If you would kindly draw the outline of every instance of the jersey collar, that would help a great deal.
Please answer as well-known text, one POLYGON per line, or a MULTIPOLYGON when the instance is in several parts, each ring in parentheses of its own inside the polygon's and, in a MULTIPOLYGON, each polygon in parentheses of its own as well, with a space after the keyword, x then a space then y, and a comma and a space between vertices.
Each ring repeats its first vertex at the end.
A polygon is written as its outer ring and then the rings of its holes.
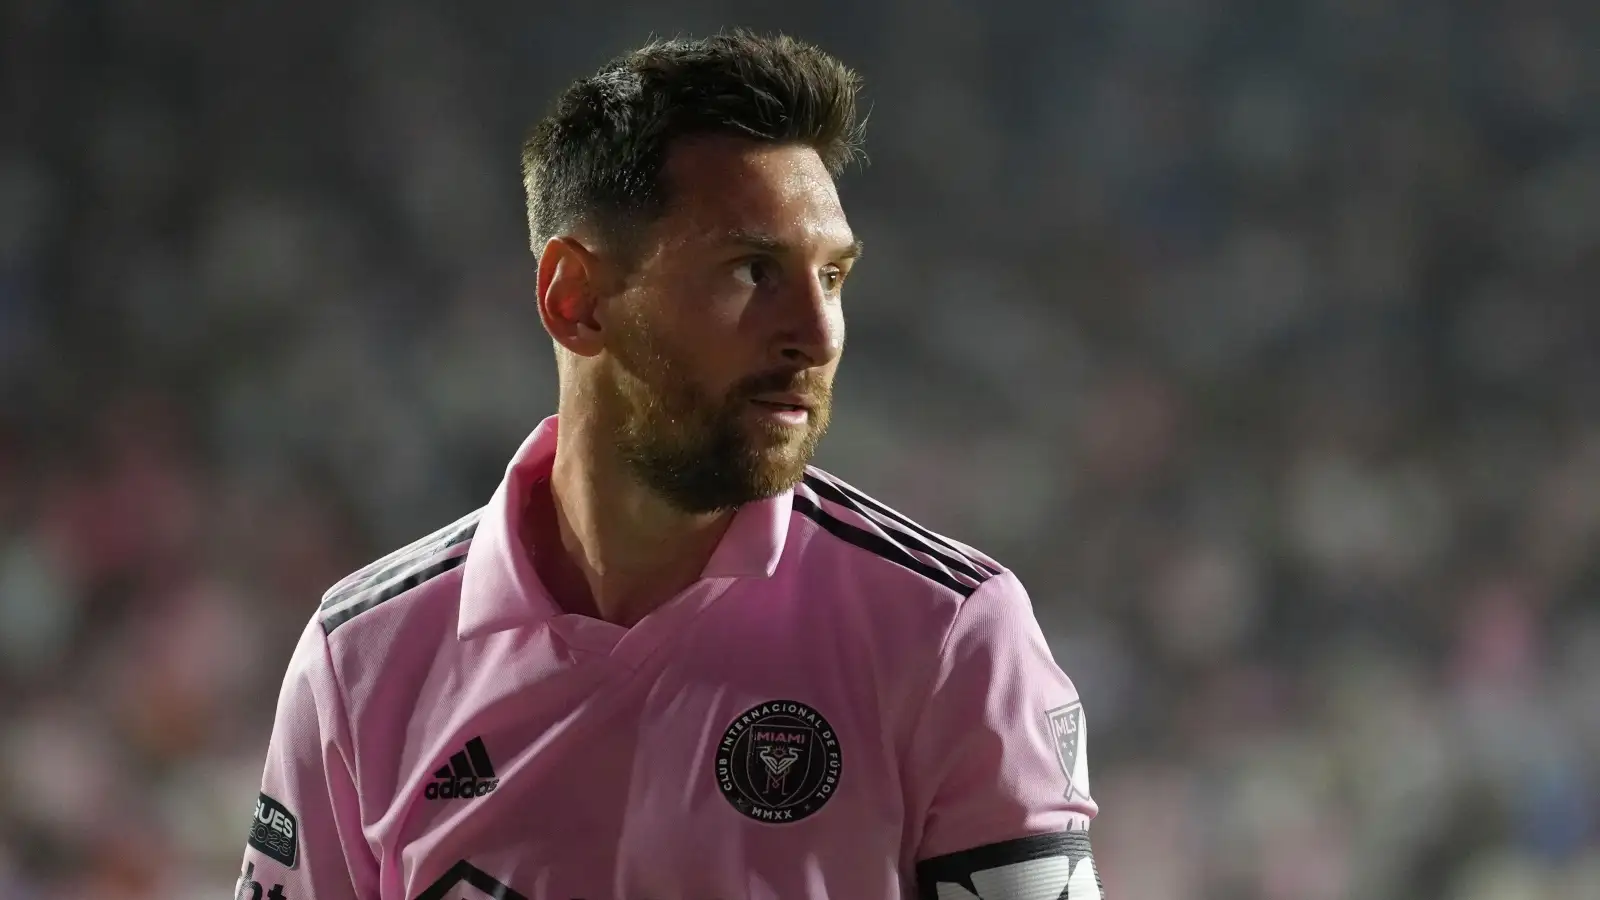
MULTIPOLYGON (((543 586, 522 543, 520 523, 531 487, 549 476, 553 467, 558 433, 558 417, 552 416, 542 421, 516 452, 500 485, 483 511, 464 564, 457 633, 461 639, 540 623, 562 612, 543 586)), ((772 577, 784 551, 793 497, 792 490, 740 508, 702 573, 702 579, 772 577)))

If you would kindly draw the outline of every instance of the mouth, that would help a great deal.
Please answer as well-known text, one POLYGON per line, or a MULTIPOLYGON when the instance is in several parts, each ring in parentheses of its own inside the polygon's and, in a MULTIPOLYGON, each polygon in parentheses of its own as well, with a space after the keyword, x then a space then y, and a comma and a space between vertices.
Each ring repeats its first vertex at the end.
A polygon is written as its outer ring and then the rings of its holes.
POLYGON ((811 419, 811 409, 802 397, 768 395, 752 398, 751 403, 761 417, 786 427, 796 427, 805 426, 811 419))
POLYGON ((796 394, 782 394, 780 395, 764 395, 752 398, 752 402, 759 406, 773 410, 785 412, 809 412, 811 407, 806 399, 796 394))
POLYGON ((753 404, 762 409, 773 412, 799 414, 805 413, 809 413, 809 408, 803 405, 774 402, 758 400, 753 400, 753 404))

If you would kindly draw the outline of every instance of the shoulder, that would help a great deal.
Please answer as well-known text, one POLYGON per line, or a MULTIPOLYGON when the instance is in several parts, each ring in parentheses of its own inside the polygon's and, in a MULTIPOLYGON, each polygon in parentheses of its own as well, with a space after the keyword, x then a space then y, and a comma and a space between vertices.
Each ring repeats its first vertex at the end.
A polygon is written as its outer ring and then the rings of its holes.
POLYGON ((463 563, 477 528, 482 510, 476 510, 458 520, 369 564, 340 580, 323 595, 316 614, 324 635, 330 635, 342 626, 394 599, 425 586, 463 563))
POLYGON ((929 593, 956 601, 957 605, 997 578, 1010 575, 1005 567, 986 554, 961 541, 939 534, 837 477, 815 467, 808 467, 805 477, 794 490, 793 514, 806 520, 825 536, 824 545, 846 556, 854 573, 866 572, 881 573, 895 580, 922 587, 929 593))

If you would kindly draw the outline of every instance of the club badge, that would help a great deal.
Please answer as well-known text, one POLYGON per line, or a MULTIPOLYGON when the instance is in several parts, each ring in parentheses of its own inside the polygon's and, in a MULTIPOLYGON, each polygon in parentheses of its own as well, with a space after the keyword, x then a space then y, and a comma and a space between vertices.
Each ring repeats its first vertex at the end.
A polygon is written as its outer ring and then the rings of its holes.
POLYGON ((837 733, 822 715, 805 704, 792 701, 773 701, 756 706, 739 716, 727 729, 717 747, 716 774, 720 792, 741 814, 764 823, 786 823, 798 821, 818 812, 837 791, 841 770, 841 756, 837 733))

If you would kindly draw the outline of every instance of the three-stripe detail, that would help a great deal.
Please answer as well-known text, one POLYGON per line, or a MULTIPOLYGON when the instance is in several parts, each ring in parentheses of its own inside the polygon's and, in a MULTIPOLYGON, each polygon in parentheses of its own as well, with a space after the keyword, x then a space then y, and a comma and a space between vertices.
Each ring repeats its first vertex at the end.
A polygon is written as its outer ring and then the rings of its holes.
POLYGON ((453 778, 495 778, 496 773, 487 753, 486 747, 481 737, 474 737, 467 742, 464 750, 453 753, 447 765, 440 768, 434 772, 434 777, 440 779, 453 778))
POLYGON ((320 606, 320 621, 325 634, 330 634, 342 624, 460 565, 465 561, 466 549, 475 533, 482 510, 474 512, 452 524, 377 561, 344 580, 325 595, 320 606))
POLYGON ((991 563, 977 559, 954 546, 951 542, 858 490, 815 469, 809 469, 793 498, 793 509, 839 539, 893 562, 965 597, 969 596, 1000 570, 991 563), (820 501, 826 501, 843 508, 877 529, 866 528, 831 513, 820 501))

